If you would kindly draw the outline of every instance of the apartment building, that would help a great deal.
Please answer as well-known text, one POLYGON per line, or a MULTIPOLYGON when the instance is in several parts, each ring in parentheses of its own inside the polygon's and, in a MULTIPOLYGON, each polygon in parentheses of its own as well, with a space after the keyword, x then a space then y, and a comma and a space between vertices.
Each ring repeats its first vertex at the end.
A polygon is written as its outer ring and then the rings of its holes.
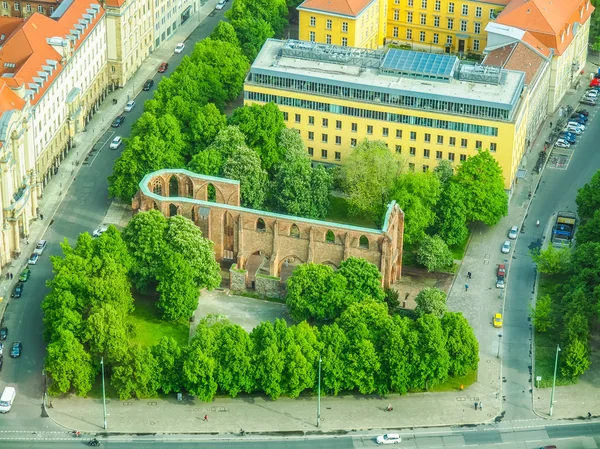
POLYGON ((193 15, 197 12, 197 3, 193 0, 154 0, 153 4, 154 32, 153 30, 154 40, 154 48, 157 48, 161 43, 170 38, 171 35, 193 15))
POLYGON ((12 1, 4 0, 0 2, 0 16, 7 17, 14 17, 27 18, 36 12, 44 15, 49 16, 57 9, 60 3, 58 0, 49 0, 19 1, 12 1))
POLYGON ((106 15, 109 82, 112 90, 118 87, 123 87, 153 50, 154 35, 153 0, 106 0, 104 4, 106 15))
POLYGON ((83 130, 107 94, 106 53, 106 25, 104 11, 99 3, 93 0, 64 0, 49 18, 36 12, 27 19, 0 17, 0 120, 5 125, 0 128, 0 148, 3 153, 2 163, 7 165, 0 180, 2 187, 2 211, 4 224, 0 250, 0 261, 5 265, 15 253, 20 253, 20 237, 29 235, 29 222, 37 216, 37 200, 47 182, 56 172, 65 156, 72 147, 75 133, 83 130))
POLYGON ((342 0, 338 1, 322 0, 306 0, 298 6, 299 16, 299 36, 300 40, 345 46, 376 49, 384 44, 386 29, 387 4, 388 0, 342 0))
POLYGON ((410 170, 427 171, 434 169, 441 160, 459 163, 482 150, 489 150, 502 167, 506 189, 511 189, 516 178, 519 163, 525 150, 528 113, 528 103, 523 100, 525 73, 495 67, 460 63, 457 56, 391 49, 387 51, 345 47, 298 41, 283 41, 271 39, 266 42, 251 68, 244 86, 245 104, 275 102, 283 113, 287 126, 298 130, 306 145, 309 156, 315 161, 333 164, 343 164, 354 147, 363 139, 380 140, 405 160, 410 170))

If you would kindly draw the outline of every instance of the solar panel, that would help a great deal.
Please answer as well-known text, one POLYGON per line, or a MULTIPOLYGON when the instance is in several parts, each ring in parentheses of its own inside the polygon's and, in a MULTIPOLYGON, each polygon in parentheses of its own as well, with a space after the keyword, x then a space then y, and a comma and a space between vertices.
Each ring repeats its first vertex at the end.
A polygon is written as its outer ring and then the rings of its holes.
POLYGON ((410 75, 432 76, 439 77, 448 78, 452 77, 458 60, 455 56, 402 50, 394 49, 390 49, 387 53, 380 67, 384 70, 393 71, 410 75))

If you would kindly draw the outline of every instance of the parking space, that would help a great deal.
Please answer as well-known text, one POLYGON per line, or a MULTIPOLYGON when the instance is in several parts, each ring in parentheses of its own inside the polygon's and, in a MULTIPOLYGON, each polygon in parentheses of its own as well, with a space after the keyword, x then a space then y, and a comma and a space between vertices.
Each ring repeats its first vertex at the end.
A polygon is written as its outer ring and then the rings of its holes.
POLYGON ((109 130, 102 134, 102 136, 96 142, 92 148, 85 157, 82 163, 83 167, 91 167, 93 163, 100 151, 109 147, 109 145, 117 134, 115 131, 109 130))

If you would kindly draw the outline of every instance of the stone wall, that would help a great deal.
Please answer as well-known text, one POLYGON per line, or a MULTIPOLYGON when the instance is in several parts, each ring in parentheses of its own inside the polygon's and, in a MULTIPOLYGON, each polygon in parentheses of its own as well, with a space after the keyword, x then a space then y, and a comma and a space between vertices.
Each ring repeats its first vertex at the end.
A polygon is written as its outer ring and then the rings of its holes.
POLYGON ((262 296, 272 298, 284 298, 282 286, 280 278, 276 277, 268 276, 257 274, 255 278, 255 289, 256 293, 262 296))
POLYGON ((246 281, 248 272, 245 270, 241 270, 237 268, 236 264, 231 266, 229 271, 230 275, 230 283, 229 288, 233 291, 246 291, 246 281))

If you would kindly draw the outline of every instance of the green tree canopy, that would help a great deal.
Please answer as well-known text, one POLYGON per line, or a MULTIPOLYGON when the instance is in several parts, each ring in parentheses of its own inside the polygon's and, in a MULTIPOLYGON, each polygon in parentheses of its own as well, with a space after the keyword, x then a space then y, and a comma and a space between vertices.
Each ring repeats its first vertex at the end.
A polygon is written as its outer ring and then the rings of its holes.
POLYGON ((418 293, 415 299, 416 305, 415 312, 420 316, 426 314, 431 314, 441 319, 447 311, 446 302, 447 297, 446 293, 439 289, 434 287, 426 287, 418 293))
POLYGON ((576 199, 577 208, 577 212, 582 224, 593 217, 596 211, 600 210, 600 170, 593 175, 590 181, 581 188, 578 191, 576 199))
POLYGON ((436 219, 433 228, 434 232, 438 235, 445 241, 447 245, 457 245, 463 243, 468 236, 467 219, 467 209, 465 205, 465 199, 463 191, 455 182, 451 181, 446 183, 436 207, 436 219))
POLYGON ((595 242, 600 243, 600 208, 593 212, 593 214, 590 218, 585 221, 579 226, 577 228, 576 234, 577 238, 576 240, 581 243, 590 242, 595 242))
POLYGON ((220 112, 214 104, 210 103, 198 109, 193 117, 190 118, 189 125, 189 129, 192 150, 188 157, 192 158, 207 148, 214 140, 221 130, 226 127, 226 116, 220 112))
POLYGON ((225 162, 222 168, 224 178, 240 180, 240 193, 242 205, 253 209, 262 209, 266 197, 268 180, 266 171, 262 169, 259 155, 253 150, 245 146, 236 149, 225 162))
POLYGON ((235 29, 230 22, 220 21, 210 34, 210 38, 214 40, 218 40, 222 41, 227 42, 237 47, 241 47, 238 37, 237 37, 235 29))
POLYGON ((531 308, 531 315, 533 322, 536 331, 542 333, 546 332, 554 327, 553 310, 552 300, 550 295, 547 294, 537 298, 535 304, 535 308, 531 308))
POLYGON ((355 296, 359 302, 366 298, 371 298, 377 301, 383 301, 385 296, 382 286, 382 276, 378 268, 373 264, 362 258, 350 257, 340 263, 337 273, 346 278, 346 287, 349 293, 355 296))
POLYGON ((471 327, 465 317, 460 312, 446 312, 442 319, 441 324, 446 336, 446 346, 449 356, 449 366, 448 373, 452 376, 465 376, 469 371, 477 370, 479 359, 479 347, 478 342, 471 327))
POLYGON ((565 273, 570 269, 571 248, 565 247, 557 249, 550 244, 546 250, 532 250, 531 255, 534 263, 536 263, 540 273, 549 274, 558 274, 565 273))
POLYGON ((422 265, 430 272, 435 271, 450 266, 453 261, 452 254, 447 245, 438 235, 434 236, 425 236, 420 243, 417 253, 417 262, 422 265))

